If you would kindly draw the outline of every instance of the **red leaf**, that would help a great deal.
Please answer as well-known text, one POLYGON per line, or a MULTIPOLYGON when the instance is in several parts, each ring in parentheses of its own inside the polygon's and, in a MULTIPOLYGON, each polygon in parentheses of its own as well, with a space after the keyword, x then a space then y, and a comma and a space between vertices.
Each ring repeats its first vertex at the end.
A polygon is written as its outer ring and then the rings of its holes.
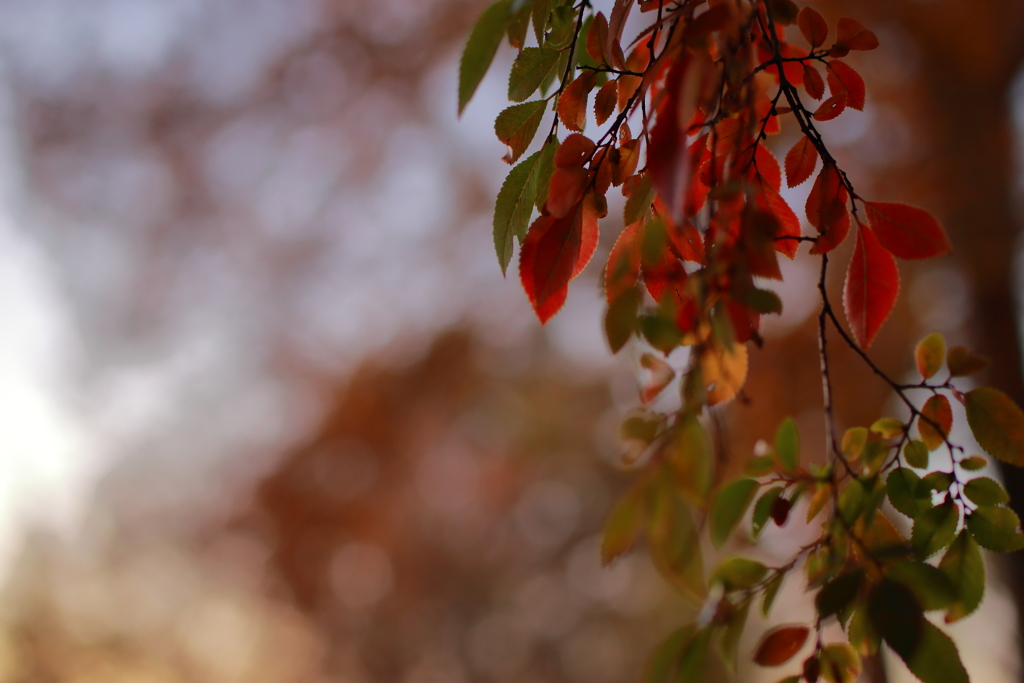
POLYGON ((899 273, 894 257, 883 248, 869 227, 862 225, 859 230, 855 250, 847 272, 844 293, 844 306, 853 336, 860 347, 866 349, 871 343, 895 304, 899 288, 899 273))
POLYGON ((809 223, 817 229, 820 234, 818 240, 811 250, 811 254, 827 253, 844 241, 849 231, 850 221, 846 206, 848 195, 839 173, 834 164, 823 165, 809 193, 805 209, 809 223))
POLYGON ((880 46, 877 36, 857 21, 847 17, 838 19, 837 30, 837 41, 836 46, 847 50, 872 50, 880 46))
POLYGON ((746 150, 737 156, 736 167, 750 179, 755 180, 759 176, 778 191, 781 187, 782 173, 777 158, 762 144, 758 144, 755 150, 746 150))
POLYGON ((865 202, 867 217, 881 244, 898 258, 910 260, 930 258, 950 253, 952 248, 944 230, 937 220, 925 210, 899 203, 865 202))
POLYGON ((755 203, 760 210, 765 211, 774 215, 779 224, 779 229, 775 236, 775 249, 779 252, 791 259, 795 258, 799 245, 799 241, 795 239, 784 239, 799 237, 802 233, 799 219, 793 210, 777 191, 766 183, 759 183, 761 193, 755 194, 755 203))
POLYGON ((802 648, 809 634, 809 629, 804 626, 785 626, 773 630, 766 633, 758 647, 754 656, 754 661, 761 666, 778 666, 788 661, 802 648))
POLYGON ((837 117, 846 109, 848 94, 844 91, 830 97, 822 103, 819 107, 811 116, 818 121, 828 121, 837 117))
POLYGON ((554 156, 554 165, 558 168, 569 168, 583 166, 596 148, 595 143, 585 136, 578 133, 572 133, 560 145, 554 156))
POLYGON ((617 99, 617 84, 613 81, 608 81, 601 88, 595 97, 594 106, 595 117, 598 125, 603 125, 614 111, 617 99))
POLYGON ((827 63, 828 70, 827 78, 830 91, 834 96, 842 92, 847 92, 847 106, 857 110, 862 110, 865 102, 866 89, 863 79, 853 68, 841 61, 832 60, 827 63))
POLYGON ((605 287, 607 300, 610 305, 624 292, 635 286, 639 280, 641 260, 639 233, 640 223, 636 222, 626 227, 617 239, 610 252, 605 273, 605 287))
POLYGON ((679 83, 688 60, 684 55, 673 65, 666 78, 666 92, 672 93, 663 98, 659 106, 655 123, 651 131, 648 153, 648 166, 654 185, 674 219, 681 217, 685 194, 694 174, 694 170, 687 149, 687 136, 680 128, 677 112, 677 98, 674 93, 678 90, 679 83))
POLYGON ((813 48, 820 46, 827 40, 828 32, 828 26, 826 21, 820 13, 809 7, 805 7, 798 13, 797 22, 799 27, 803 35, 813 48))
POLYGON ((571 168, 556 168, 551 177, 546 204, 547 212, 556 218, 566 217, 578 205, 581 194, 589 179, 589 172, 580 166, 571 168))
POLYGON ((790 149, 785 158, 785 166, 787 185, 793 187, 802 183, 813 174, 818 157, 817 150, 809 138, 804 136, 790 149))
MULTIPOLYGON (((528 297, 542 323, 551 318, 563 305, 567 295, 568 283, 581 268, 579 262, 589 260, 594 248, 589 248, 590 254, 586 255, 583 247, 586 218, 586 209, 581 205, 567 217, 540 216, 530 227, 520 251, 520 277, 528 297)), ((592 229, 596 230, 596 218, 592 229)))
POLYGON ((586 71, 567 86, 558 98, 557 112, 560 120, 567 129, 578 132, 582 131, 586 121, 587 105, 588 97, 596 82, 596 71, 586 71))
POLYGON ((809 96, 816 100, 820 100, 823 96, 825 91, 825 84, 820 74, 814 66, 810 64, 804 64, 804 87, 809 96))

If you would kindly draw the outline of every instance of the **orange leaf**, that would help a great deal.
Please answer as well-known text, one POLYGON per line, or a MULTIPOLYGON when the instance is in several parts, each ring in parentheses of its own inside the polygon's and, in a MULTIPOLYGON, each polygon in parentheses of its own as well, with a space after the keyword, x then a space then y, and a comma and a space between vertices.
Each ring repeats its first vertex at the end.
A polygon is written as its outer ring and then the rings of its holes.
POLYGON ((820 100, 823 96, 825 91, 825 84, 820 74, 814 66, 810 64, 804 64, 804 87, 809 96, 816 100, 820 100))
POLYGON ((845 63, 837 60, 832 60, 827 63, 828 70, 827 78, 830 91, 834 96, 842 92, 847 93, 847 106, 857 110, 862 110, 865 102, 866 89, 863 79, 854 69, 845 63))
POLYGON ((876 35, 857 21, 847 17, 838 19, 837 28, 837 40, 836 47, 847 50, 872 50, 880 46, 876 35))
POLYGON ((846 109, 848 94, 844 91, 830 97, 822 103, 819 107, 811 116, 818 121, 829 121, 839 116, 846 109))
POLYGON ((651 373, 640 391, 640 399, 643 404, 648 404, 656 398, 675 377, 675 370, 665 361, 649 353, 645 353, 641 358, 641 366, 651 373))
POLYGON ((595 97, 594 106, 595 117, 598 125, 603 125, 614 111, 617 99, 617 86, 615 81, 607 81, 601 88, 595 97))
POLYGON ((586 36, 586 49, 590 57, 599 64, 607 64, 608 62, 605 55, 604 48, 608 35, 608 22, 606 17, 599 11, 595 16, 586 36))
POLYGON ((579 215, 581 239, 579 255, 572 272, 570 280, 577 277, 583 270, 592 258, 596 250, 599 239, 599 213, 597 208, 598 196, 591 192, 585 196, 581 206, 579 215))
POLYGON ((804 626, 785 626, 771 630, 763 636, 754 656, 754 661, 761 666, 779 666, 791 659, 803 646, 809 634, 809 629, 804 626))
POLYGON ((759 144, 754 150, 746 150, 736 157, 736 168, 742 173, 754 181, 759 176, 776 190, 781 189, 782 172, 777 159, 763 144, 759 144))
POLYGON ((579 167, 586 163, 596 148, 595 143, 580 133, 572 133, 560 145, 554 157, 554 165, 558 168, 566 168, 579 167))
POLYGON ((560 120, 567 129, 578 132, 582 131, 586 121, 587 105, 589 94, 596 82, 596 71, 586 71, 567 86, 558 98, 557 112, 560 120))
POLYGON ((636 222, 626 227, 617 239, 610 252, 605 273, 605 287, 607 300, 610 305, 624 292, 629 290, 638 283, 640 272, 641 256, 639 235, 640 223, 636 222))
POLYGON ((844 306, 853 336, 860 347, 866 349, 871 343, 895 304, 899 288, 899 272, 894 258, 878 241, 869 227, 861 225, 854 253, 847 272, 844 293, 844 306))
POLYGON ((820 46, 827 40, 828 32, 828 26, 826 21, 820 13, 809 7, 805 7, 800 10, 797 19, 798 25, 803 35, 813 48, 820 46))
POLYGON ((813 174, 818 157, 817 150, 809 138, 804 136, 790 149, 785 158, 785 170, 788 187, 793 187, 802 183, 813 174))
POLYGON ((865 202, 868 219, 882 245, 898 258, 910 260, 930 258, 947 254, 953 250, 944 230, 937 220, 925 210, 899 203, 865 202))
POLYGON ((934 451, 942 445, 952 426, 953 418, 951 407, 948 399, 943 395, 933 395, 926 402, 921 410, 921 416, 918 421, 918 429, 922 440, 930 451, 934 451), (928 420, 938 425, 939 429, 932 425, 928 420))

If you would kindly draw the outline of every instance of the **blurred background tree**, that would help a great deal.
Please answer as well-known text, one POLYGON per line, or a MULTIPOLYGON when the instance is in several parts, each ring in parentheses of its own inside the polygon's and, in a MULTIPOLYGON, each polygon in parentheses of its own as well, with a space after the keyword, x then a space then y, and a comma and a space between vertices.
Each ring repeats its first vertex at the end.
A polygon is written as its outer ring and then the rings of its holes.
MULTIPOLYGON (((487 80, 460 122, 454 116, 456 61, 462 38, 484 3, 466 0, 404 2, 189 0, 4 0, 0 13, 4 283, 3 451, 6 577, 0 681, 632 681, 651 642, 685 616, 641 556, 599 570, 594 534, 625 477, 614 425, 636 398, 631 370, 602 347, 596 275, 571 295, 567 308, 541 331, 514 280, 501 280, 490 247, 490 204, 504 173, 490 123, 503 100, 504 83, 487 80)), ((991 382, 1024 403, 1016 304, 1023 90, 1020 76, 1024 7, 1014 0, 893 0, 815 5, 830 17, 855 13, 876 28, 883 46, 857 63, 872 95, 864 111, 821 126, 845 166, 872 182, 871 195, 886 200, 887 187, 941 215, 955 245, 955 256, 907 270, 900 310, 875 342, 880 363, 895 374, 910 372, 904 349, 929 330, 983 350, 994 360, 991 382)), ((785 268, 787 313, 764 331, 769 343, 754 356, 746 402, 721 413, 730 452, 745 453, 790 413, 813 444, 820 401, 818 370, 804 363, 814 346, 811 265, 798 260, 785 268)), ((954 632, 976 681, 1019 680, 1018 610, 992 592, 979 615, 954 632)), ((849 425, 873 419, 888 398, 883 386, 839 397, 839 414, 849 425)), ((840 354, 836 386, 854 386, 862 368, 840 354)), ((803 598, 793 585, 776 618, 798 618, 803 598)), ((1015 501, 1024 502, 1022 482, 1009 480, 1015 501)))

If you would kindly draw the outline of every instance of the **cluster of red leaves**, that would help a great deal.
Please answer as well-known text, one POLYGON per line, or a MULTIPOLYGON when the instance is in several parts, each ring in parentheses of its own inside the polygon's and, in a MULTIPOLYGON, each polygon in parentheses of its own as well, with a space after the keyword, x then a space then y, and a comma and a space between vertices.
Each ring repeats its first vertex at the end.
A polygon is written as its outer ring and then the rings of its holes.
POLYGON ((612 249, 606 269, 606 290, 610 307, 642 281, 653 300, 672 311, 680 340, 690 339, 717 304, 724 304, 740 343, 755 336, 761 311, 750 303, 755 278, 780 279, 776 251, 793 258, 802 239, 812 241, 811 254, 828 254, 846 239, 854 222, 857 242, 847 273, 844 302, 852 334, 862 347, 869 346, 895 303, 900 280, 894 258, 919 259, 946 254, 951 247, 939 223, 925 211, 903 204, 863 201, 830 155, 813 125, 865 105, 865 81, 842 58, 852 50, 871 50, 879 44, 873 33, 851 18, 838 20, 834 45, 823 50, 830 28, 820 13, 806 6, 794 18, 810 50, 782 41, 783 26, 771 24, 763 5, 755 4, 746 15, 731 3, 717 3, 670 31, 655 29, 625 57, 619 39, 631 3, 618 1, 610 21, 598 12, 582 40, 590 59, 617 77, 602 84, 593 100, 593 112, 599 126, 620 112, 611 129, 597 142, 582 134, 599 70, 587 70, 565 83, 557 98, 557 118, 571 133, 558 147, 540 216, 529 226, 520 254, 520 277, 542 323, 555 314, 565 301, 568 284, 592 258, 598 240, 598 219, 605 215, 609 187, 620 187, 627 200, 625 228, 612 249), (810 179, 823 159, 805 206, 806 220, 818 235, 803 238, 799 217, 781 196, 783 169, 764 141, 781 130, 780 117, 794 113, 804 134, 784 157, 785 181, 792 187, 810 179), (799 88, 821 104, 813 110, 779 105, 799 88), (642 134, 633 137, 625 121, 642 107, 646 105, 642 134), (696 272, 701 286, 686 286, 696 272))

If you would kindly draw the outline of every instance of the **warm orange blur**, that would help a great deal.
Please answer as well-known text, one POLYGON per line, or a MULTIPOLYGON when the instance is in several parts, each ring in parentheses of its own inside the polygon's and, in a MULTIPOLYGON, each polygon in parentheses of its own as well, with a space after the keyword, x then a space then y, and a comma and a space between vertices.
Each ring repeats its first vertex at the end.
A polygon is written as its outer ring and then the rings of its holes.
MULTIPOLYGON (((541 329, 513 274, 502 279, 489 234, 493 199, 507 169, 490 124, 504 104, 505 49, 461 120, 455 118, 457 54, 484 1, 226 0, 6 0, 0 10, 0 294, 7 319, 0 328, 0 529, 0 682, 231 682, 417 683, 634 681, 652 644, 695 610, 664 586, 641 551, 602 570, 597 551, 603 515, 631 480, 617 426, 638 397, 630 350, 613 358, 603 342, 597 264, 575 282, 566 309, 541 329)), ((873 349, 882 366, 897 375, 910 371, 912 343, 932 330, 983 349, 996 360, 996 382, 1024 402, 1013 304, 1022 134, 1024 130, 1024 10, 1019 2, 954 0, 823 1, 815 5, 829 16, 858 15, 882 37, 882 49, 853 60, 868 82, 868 106, 821 126, 830 147, 868 195, 925 204, 946 220, 958 256, 927 264, 902 264, 902 298, 873 349)), ((767 322, 743 398, 716 415, 728 472, 788 414, 796 416, 807 445, 822 442, 812 259, 783 263, 785 315, 767 322)), ((1013 604, 997 589, 956 634, 979 681, 1019 678, 1013 604)), ((844 426, 869 423, 894 405, 855 357, 836 348, 837 409, 844 426)), ((801 614, 806 596, 787 586, 781 618, 801 614)), ((793 540, 778 532, 764 551, 785 553, 793 540)), ((601 240, 604 254, 620 228, 610 217, 601 240)), ((786 193, 794 207, 802 204, 807 187, 786 193)), ((784 129, 779 150, 796 139, 784 129)))

